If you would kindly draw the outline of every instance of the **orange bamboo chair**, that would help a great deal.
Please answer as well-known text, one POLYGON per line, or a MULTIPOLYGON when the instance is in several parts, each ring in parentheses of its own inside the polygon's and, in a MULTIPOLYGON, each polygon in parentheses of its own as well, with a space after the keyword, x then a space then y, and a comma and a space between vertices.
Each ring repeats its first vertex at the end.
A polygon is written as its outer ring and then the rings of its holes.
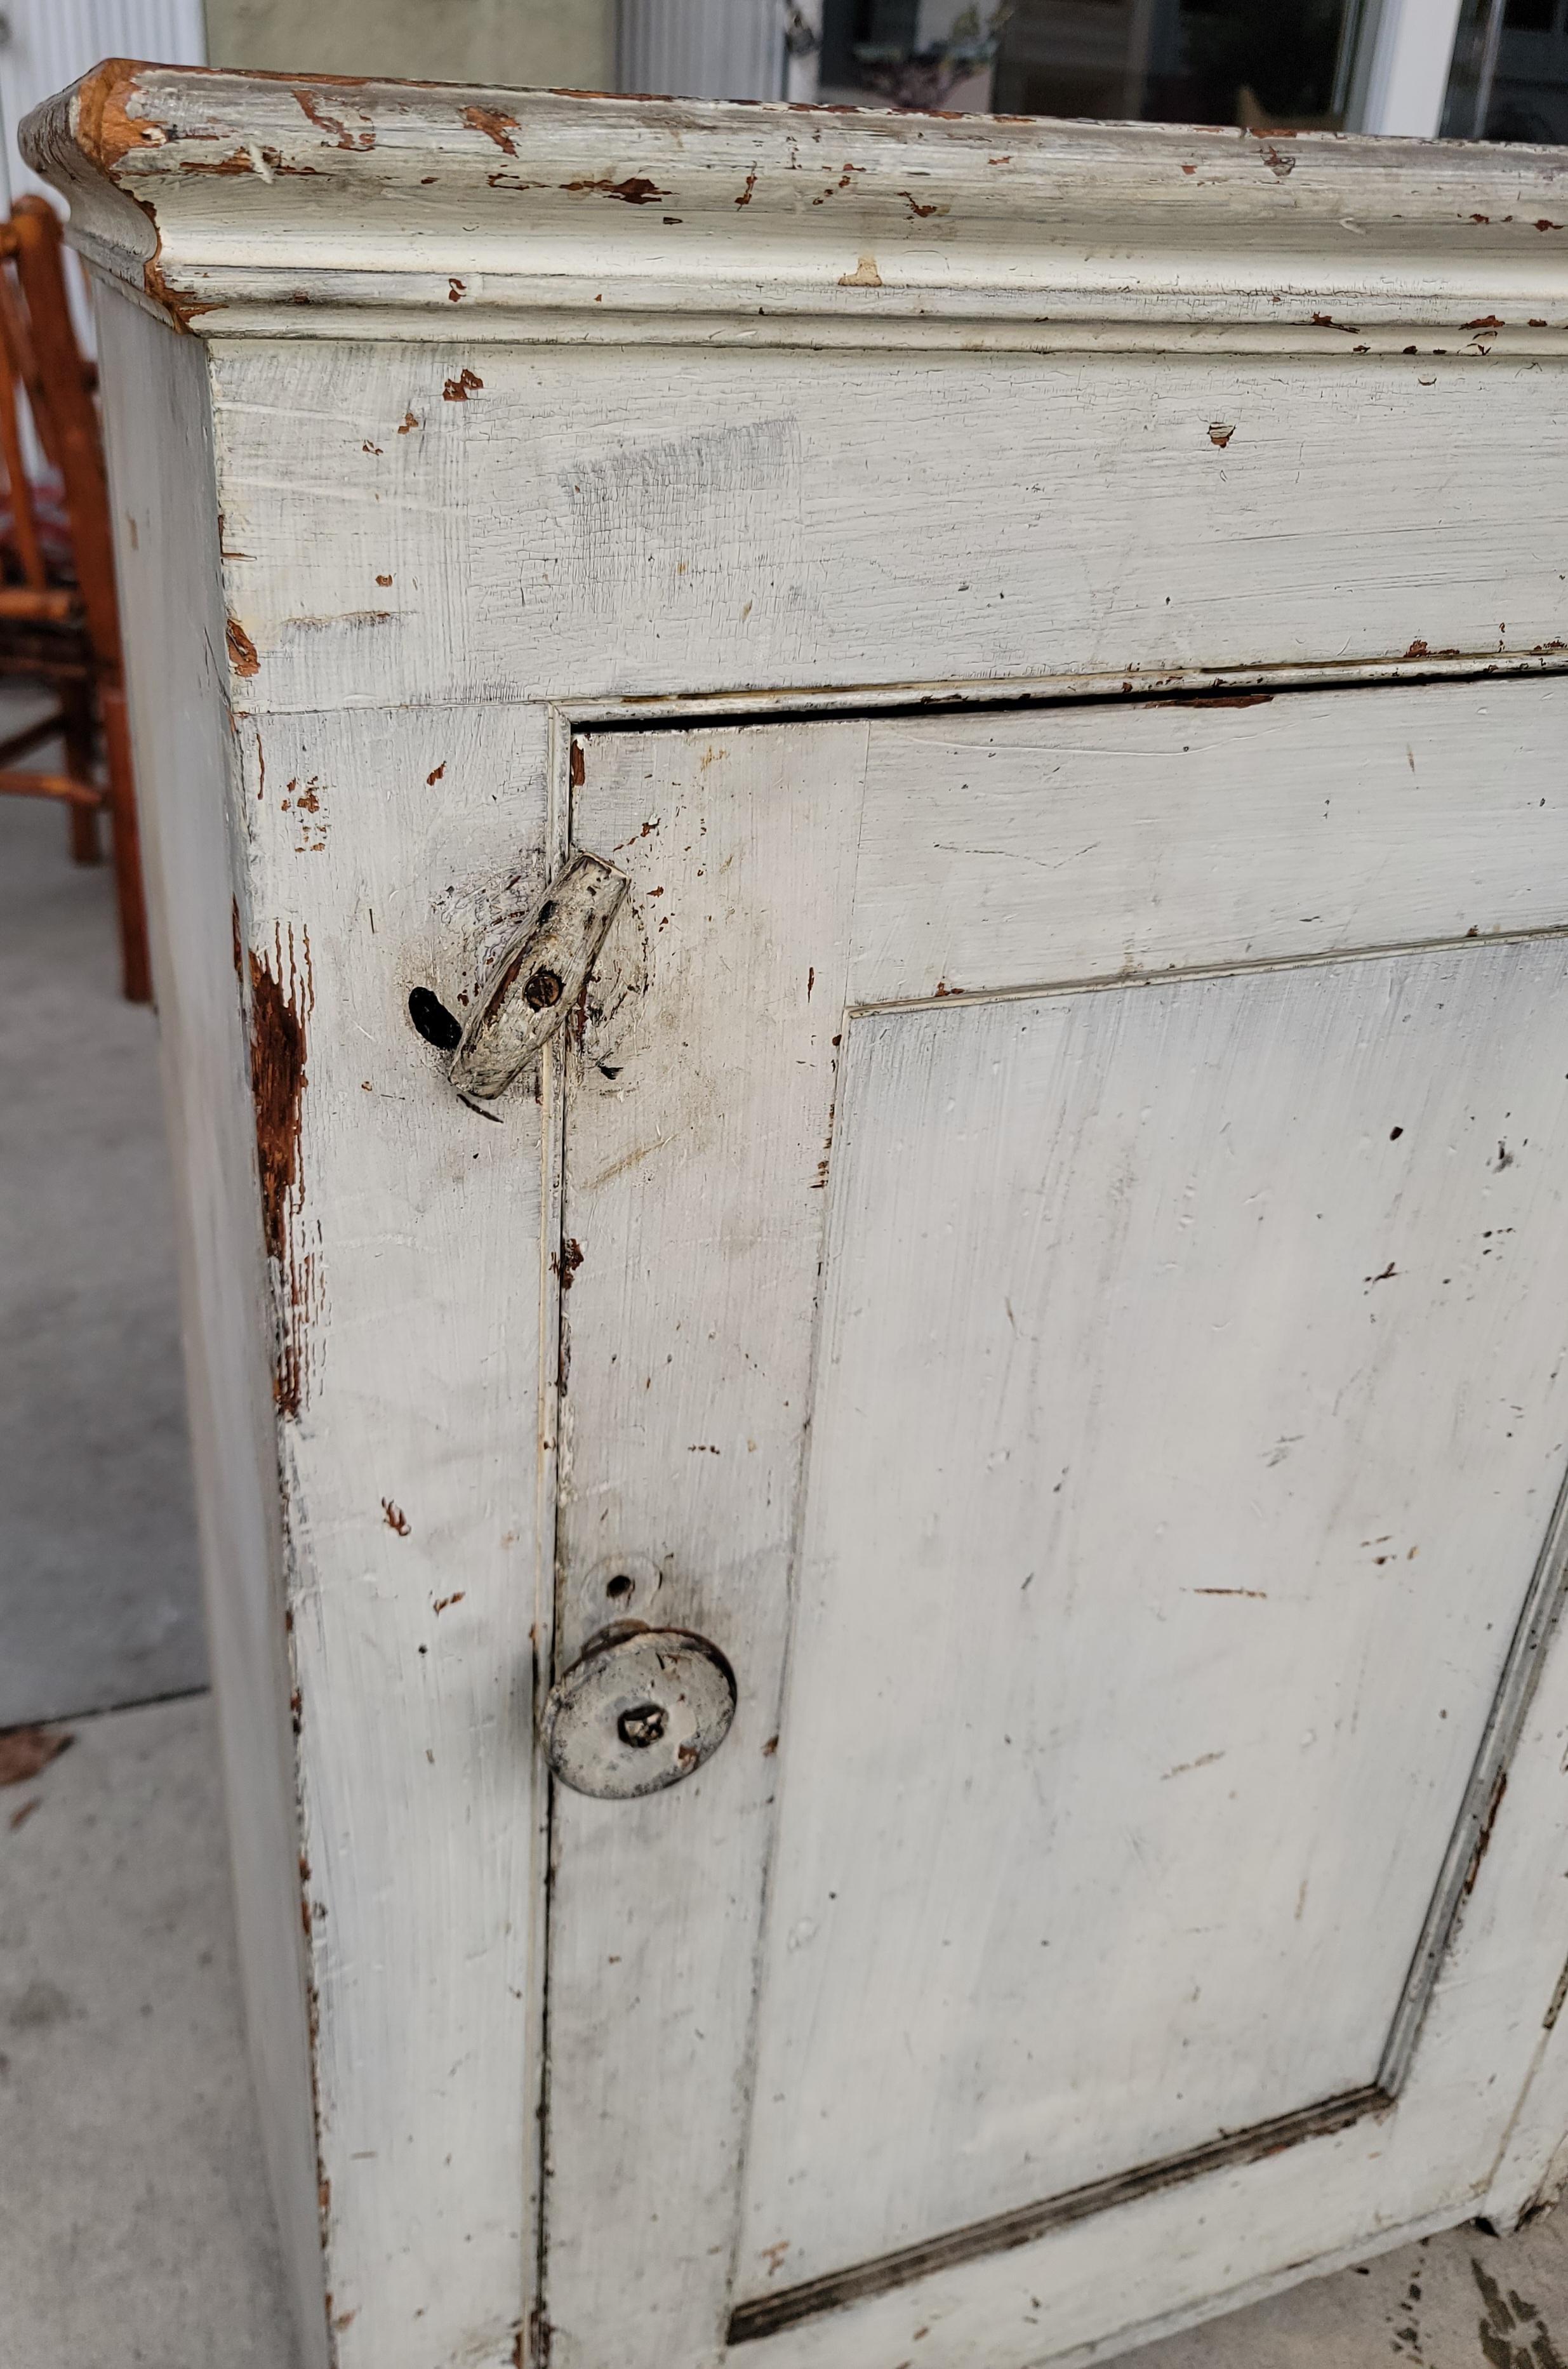
POLYGON ((116 880, 123 992, 130 1001, 151 1001, 150 971, 105 467, 96 402, 96 371, 78 348, 66 297, 59 218, 45 200, 28 195, 0 228, 0 454, 8 486, 10 517, 0 581, 0 675, 30 677, 49 683, 58 703, 49 715, 0 741, 0 793, 59 799, 69 810, 72 853, 80 863, 98 860, 98 816, 109 818, 116 880), (63 535, 52 530, 46 506, 24 469, 17 396, 27 403, 40 445, 63 490, 63 535), (55 738, 63 743, 64 771, 26 770, 17 761, 55 738), (101 732, 103 779, 96 763, 101 732))

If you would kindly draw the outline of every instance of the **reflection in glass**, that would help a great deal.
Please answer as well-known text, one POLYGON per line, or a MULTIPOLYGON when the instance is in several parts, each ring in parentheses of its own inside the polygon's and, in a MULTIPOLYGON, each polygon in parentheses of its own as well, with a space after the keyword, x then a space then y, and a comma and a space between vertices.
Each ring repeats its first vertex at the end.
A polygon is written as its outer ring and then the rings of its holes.
POLYGON ((1464 0, 1442 126, 1445 136, 1555 143, 1568 142, 1568 0, 1464 0))
POLYGON ((1360 5, 1341 0, 1014 0, 959 7, 953 0, 827 0, 821 74, 824 97, 968 108, 991 106, 1002 112, 1246 125, 1254 129, 1338 128, 1345 115, 1360 5))
POLYGON ((997 74, 996 105, 1005 111, 1288 128, 1338 128, 1343 113, 1344 0, 1022 0, 1005 31, 997 74))

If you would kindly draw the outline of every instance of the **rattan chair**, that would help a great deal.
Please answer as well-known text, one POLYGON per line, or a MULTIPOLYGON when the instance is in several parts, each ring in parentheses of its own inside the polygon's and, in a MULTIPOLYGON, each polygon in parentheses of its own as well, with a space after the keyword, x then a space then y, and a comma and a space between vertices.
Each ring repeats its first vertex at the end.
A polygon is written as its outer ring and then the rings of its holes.
POLYGON ((56 702, 48 714, 0 742, 0 793, 56 798, 69 807, 72 853, 82 863, 98 860, 99 814, 109 818, 115 871, 124 995, 133 1002, 151 1000, 150 974, 105 469, 95 394, 96 372, 79 349, 67 302, 59 218, 45 200, 22 197, 0 232, 0 452, 7 482, 8 518, 0 544, 0 674, 47 683, 56 702), (34 482, 24 465, 18 403, 26 403, 53 484, 34 482), (63 744, 63 771, 29 770, 17 761, 55 739, 63 744))

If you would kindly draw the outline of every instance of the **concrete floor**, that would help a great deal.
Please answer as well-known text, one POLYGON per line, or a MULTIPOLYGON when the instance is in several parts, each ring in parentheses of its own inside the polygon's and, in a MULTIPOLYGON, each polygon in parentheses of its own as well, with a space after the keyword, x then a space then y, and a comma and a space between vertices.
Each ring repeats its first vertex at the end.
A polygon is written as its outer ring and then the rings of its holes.
POLYGON ((244 2052, 210 1700, 200 1695, 78 1722, 73 1745, 36 1778, 0 1791, 0 2363, 18 2369, 297 2369, 244 2052))
MULTIPOLYGON (((152 1017, 118 1001, 109 876, 70 866, 58 812, 0 799, 0 1726, 74 1717, 74 1744, 36 1776, 0 1791, 0 2369, 297 2369, 243 2048, 212 1714, 205 1696, 148 1702, 200 1685, 203 1675, 152 1017)), ((1458 2229, 1127 2356, 1130 2369, 1367 2369, 1391 2355, 1425 2369, 1568 2369, 1568 2208, 1507 2240, 1458 2229)), ((0 693, 0 727, 20 720, 0 693)))
MULTIPOLYGON (((162 1132, 155 1017, 120 1000, 110 871, 69 862, 64 813, 46 801, 0 797, 0 1336, 6 1344, 0 1381, 0 1727, 152 1699, 206 1682, 176 1310, 167 1166, 162 1132)), ((12 730, 28 711, 15 691, 0 693, 0 729, 12 730)))

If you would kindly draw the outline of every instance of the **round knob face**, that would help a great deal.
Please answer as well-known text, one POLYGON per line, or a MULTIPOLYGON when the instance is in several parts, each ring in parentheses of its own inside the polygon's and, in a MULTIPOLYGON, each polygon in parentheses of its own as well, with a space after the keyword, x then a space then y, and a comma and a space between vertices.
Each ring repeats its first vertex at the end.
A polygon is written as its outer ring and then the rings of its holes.
POLYGON ((575 1791, 601 1799, 630 1799, 660 1790, 692 1773, 722 1743, 733 1718, 738 1695, 733 1672, 719 1649, 692 1632, 677 1630, 628 1629, 608 1631, 555 1682, 544 1715, 545 1749, 555 1776, 575 1791))

